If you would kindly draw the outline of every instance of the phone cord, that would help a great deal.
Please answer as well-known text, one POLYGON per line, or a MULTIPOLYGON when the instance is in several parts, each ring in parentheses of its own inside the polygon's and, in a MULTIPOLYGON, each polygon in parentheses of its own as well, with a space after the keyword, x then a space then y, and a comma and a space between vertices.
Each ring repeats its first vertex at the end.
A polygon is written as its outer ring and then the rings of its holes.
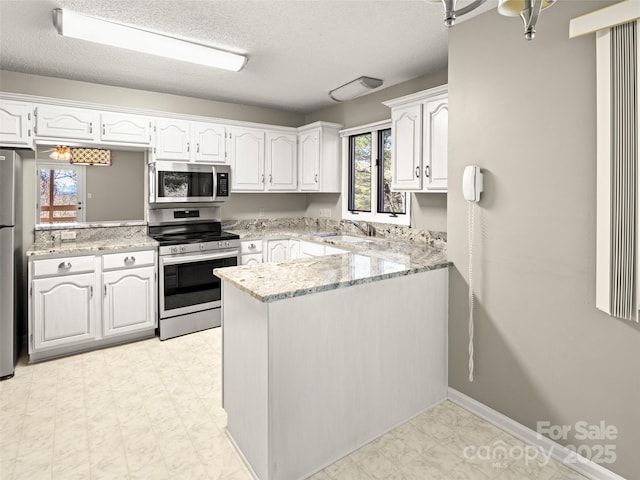
POLYGON ((474 302, 473 279, 472 271, 473 269, 473 248, 474 232, 475 202, 468 202, 468 271, 468 281, 469 291, 468 295, 469 313, 468 329, 469 331, 469 343, 468 347, 469 357, 469 362, 468 366, 469 372, 469 381, 473 383, 474 363, 474 302))

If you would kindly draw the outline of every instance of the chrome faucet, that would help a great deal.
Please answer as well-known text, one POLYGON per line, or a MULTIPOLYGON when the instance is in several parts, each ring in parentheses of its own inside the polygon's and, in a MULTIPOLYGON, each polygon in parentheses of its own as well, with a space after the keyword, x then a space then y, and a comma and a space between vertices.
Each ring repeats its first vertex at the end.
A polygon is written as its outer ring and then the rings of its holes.
POLYGON ((365 235, 368 236, 374 236, 375 234, 375 228, 370 223, 365 221, 361 222, 359 222, 352 220, 344 220, 347 222, 353 225, 365 235))

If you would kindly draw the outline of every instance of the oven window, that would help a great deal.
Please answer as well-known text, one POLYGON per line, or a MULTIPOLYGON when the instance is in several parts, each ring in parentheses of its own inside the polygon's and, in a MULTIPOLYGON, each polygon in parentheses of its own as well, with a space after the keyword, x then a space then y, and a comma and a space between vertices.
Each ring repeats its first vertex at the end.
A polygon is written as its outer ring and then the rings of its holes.
POLYGON ((237 257, 192 262, 181 264, 165 265, 163 270, 164 280, 164 311, 169 311, 185 307, 190 307, 220 301, 221 297, 221 280, 212 274, 212 269, 237 265, 237 257))
POLYGON ((213 190, 213 172, 189 172, 167 171, 158 171, 158 181, 159 196, 167 198, 208 197, 212 197, 214 193, 213 190))

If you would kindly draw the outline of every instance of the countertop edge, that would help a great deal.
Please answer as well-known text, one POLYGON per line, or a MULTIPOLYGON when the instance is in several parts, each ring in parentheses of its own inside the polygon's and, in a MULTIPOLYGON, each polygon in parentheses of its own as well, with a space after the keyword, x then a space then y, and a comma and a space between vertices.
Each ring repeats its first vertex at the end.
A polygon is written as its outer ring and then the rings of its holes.
POLYGON ((439 263, 405 270, 398 272, 394 272, 357 279, 342 282, 330 283, 313 287, 298 289, 280 293, 263 296, 239 282, 237 282, 224 274, 224 269, 215 269, 214 274, 226 282, 246 293, 263 303, 271 303, 276 301, 289 299, 310 294, 339 289, 365 284, 397 277, 406 276, 444 268, 450 268, 454 263, 450 261, 447 261, 439 263))

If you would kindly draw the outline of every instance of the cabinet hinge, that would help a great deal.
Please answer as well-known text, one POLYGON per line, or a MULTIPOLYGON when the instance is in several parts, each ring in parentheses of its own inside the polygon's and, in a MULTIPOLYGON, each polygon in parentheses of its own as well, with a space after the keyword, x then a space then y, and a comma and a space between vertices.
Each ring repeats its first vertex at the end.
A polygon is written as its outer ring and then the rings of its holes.
POLYGON ((107 287, 108 286, 104 285, 104 295, 106 298, 107 294, 107 287))
POLYGON ((33 334, 30 334, 30 340, 32 348, 34 347, 34 343, 33 334))
POLYGON ((28 129, 28 137, 31 137, 31 129, 28 129))
POLYGON ((93 298, 93 295, 94 291, 93 286, 90 286, 90 298, 93 298))
POLYGON ((31 114, 32 113, 28 112, 28 120, 31 120, 31 114))

